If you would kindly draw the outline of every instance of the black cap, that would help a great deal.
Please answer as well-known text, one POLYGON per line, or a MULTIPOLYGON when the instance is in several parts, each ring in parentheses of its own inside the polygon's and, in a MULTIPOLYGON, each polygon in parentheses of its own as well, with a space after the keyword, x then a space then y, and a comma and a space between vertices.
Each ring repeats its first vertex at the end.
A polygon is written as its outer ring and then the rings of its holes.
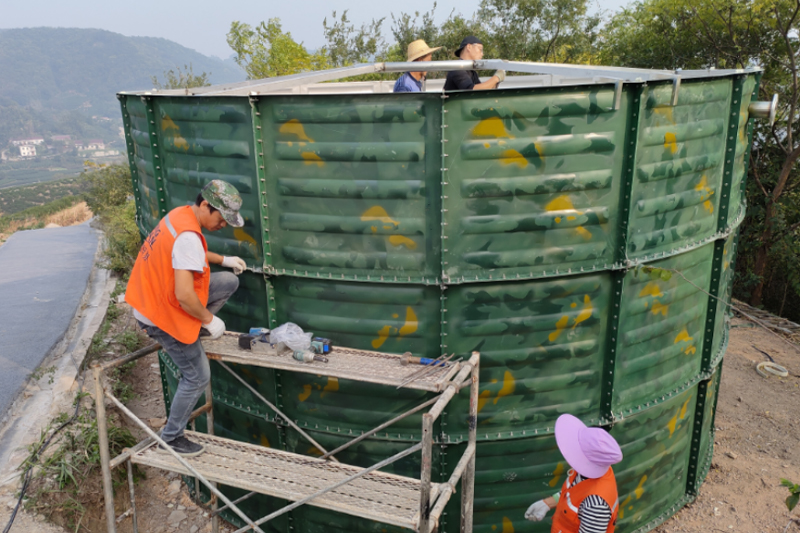
POLYGON ((483 44, 481 40, 476 37, 471 35, 464 38, 461 43, 459 47, 455 52, 455 56, 460 57, 461 52, 467 45, 472 44, 483 44))

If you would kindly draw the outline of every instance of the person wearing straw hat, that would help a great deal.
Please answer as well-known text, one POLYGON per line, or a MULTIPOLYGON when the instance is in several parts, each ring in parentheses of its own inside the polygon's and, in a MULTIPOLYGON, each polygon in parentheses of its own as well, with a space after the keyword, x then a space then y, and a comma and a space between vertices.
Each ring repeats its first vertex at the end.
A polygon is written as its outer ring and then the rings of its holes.
POLYGON ((524 516, 531 521, 542 521, 551 509, 556 508, 550 533, 614 533, 619 506, 615 476, 611 465, 619 463, 623 457, 622 451, 614 438, 602 428, 589 428, 573 415, 565 414, 556 419, 555 435, 558 448, 571 468, 560 492, 530 505, 524 516))
MULTIPOLYGON (((494 89, 498 87, 501 82, 505 80, 505 70, 497 70, 494 75, 484 82, 481 82, 475 70, 448 71, 444 87, 444 91, 462 90, 475 90, 494 89)), ((454 54, 462 60, 475 61, 480 61, 483 57, 483 43, 476 36, 467 36, 462 40, 461 44, 454 54)))
MULTIPOLYGON (((422 71, 405 72, 395 83, 393 92, 421 92, 422 88, 422 79, 425 77, 426 73, 422 71)), ((407 51, 407 62, 416 62, 431 61, 433 53, 442 47, 431 48, 426 44, 424 40, 420 39, 409 44, 407 51)))
POLYGON ((209 251, 202 230, 215 231, 231 226, 242 227, 245 221, 239 212, 243 201, 234 186, 222 180, 212 180, 202 188, 193 204, 175 208, 163 217, 143 243, 131 273, 124 300, 133 308, 134 316, 144 331, 166 351, 180 371, 181 376, 170 407, 169 418, 161 433, 162 440, 179 454, 189 457, 200 455, 205 447, 184 437, 184 430, 193 409, 210 379, 209 363, 199 337, 219 338, 225 332, 225 324, 216 314, 239 287, 238 275, 248 267, 240 257, 220 255, 209 251), (229 268, 234 272, 210 272, 209 263, 229 268))

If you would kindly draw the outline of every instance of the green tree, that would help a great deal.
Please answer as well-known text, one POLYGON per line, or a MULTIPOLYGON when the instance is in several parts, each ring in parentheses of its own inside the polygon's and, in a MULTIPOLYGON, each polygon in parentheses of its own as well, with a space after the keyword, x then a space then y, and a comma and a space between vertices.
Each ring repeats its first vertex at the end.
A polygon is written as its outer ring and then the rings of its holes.
POLYGON ((92 211, 98 218, 104 230, 105 246, 103 252, 106 267, 121 274, 129 273, 132 268, 141 245, 141 237, 136 222, 136 214, 130 170, 127 165, 115 165, 101 166, 89 163, 82 176, 89 184, 90 190, 85 196, 86 201, 92 211))
POLYGON ((156 89, 185 89, 197 87, 210 86, 209 79, 211 73, 204 72, 198 75, 194 75, 191 63, 187 66, 185 64, 183 70, 179 67, 164 72, 164 82, 160 82, 155 75, 151 77, 153 85, 156 89))
MULTIPOLYGON (((434 18, 436 6, 435 2, 432 9, 428 12, 423 13, 415 12, 413 16, 404 12, 397 16, 392 15, 392 33, 396 43, 389 47, 388 60, 395 61, 405 61, 407 57, 407 45, 417 39, 424 39, 429 46, 443 48, 434 55, 434 60, 452 60, 456 59, 454 55, 464 37, 471 35, 475 35, 485 43, 485 57, 497 57, 495 52, 493 36, 475 14, 467 18, 453 9, 446 20, 437 26, 434 18)), ((444 78, 445 72, 431 72, 427 78, 444 78)))
POLYGON ((645 0, 615 16, 606 28, 600 56, 604 63, 634 67, 676 69, 761 67, 764 71, 760 86, 759 100, 769 100, 774 92, 783 95, 776 122, 771 128, 760 122, 756 122, 747 187, 748 214, 741 232, 738 256, 738 275, 735 287, 738 295, 749 299, 752 305, 762 305, 795 319, 800 319, 800 210, 798 203, 800 179, 796 166, 800 153, 799 107, 800 91, 798 63, 800 50, 800 0, 645 0))
POLYGON ((587 0, 482 0, 478 13, 478 18, 490 33, 492 50, 497 57, 505 59, 545 62, 587 63, 593 61, 593 50, 599 35, 600 15, 587 16, 587 0))
POLYGON ((250 25, 236 21, 232 22, 230 30, 227 35, 227 42, 236 55, 235 60, 245 71, 249 79, 260 79, 288 75, 306 71, 321 70, 330 67, 325 53, 310 53, 302 44, 295 41, 289 32, 283 32, 279 18, 273 18, 266 22, 261 22, 254 30, 250 25))
POLYGON ((133 194, 130 170, 127 164, 99 165, 91 161, 87 161, 81 177, 88 186, 90 191, 84 196, 88 206, 95 215, 102 216, 105 210, 119 206, 124 204, 129 196, 133 194))
MULTIPOLYGON (((440 44, 440 29, 434 18, 437 3, 435 1, 431 10, 422 14, 418 11, 413 14, 401 13, 397 16, 391 14, 392 22, 391 31, 396 43, 389 47, 387 54, 391 61, 405 61, 407 57, 407 48, 410 43, 421 38, 431 47, 444 46, 440 44)), ((433 58, 440 60, 445 58, 447 51, 443 50, 433 58)))
POLYGON ((385 18, 374 20, 357 28, 347 17, 348 10, 345 10, 337 20, 337 12, 333 10, 330 26, 327 17, 323 20, 323 29, 327 44, 320 52, 327 55, 329 63, 332 67, 338 67, 381 60, 386 56, 387 46, 380 32, 385 18))

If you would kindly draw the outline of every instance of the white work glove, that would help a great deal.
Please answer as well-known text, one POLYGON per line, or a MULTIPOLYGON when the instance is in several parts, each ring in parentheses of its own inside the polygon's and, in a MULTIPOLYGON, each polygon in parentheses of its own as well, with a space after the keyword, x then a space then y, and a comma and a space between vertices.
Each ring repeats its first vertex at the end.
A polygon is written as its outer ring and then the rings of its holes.
POLYGON ((498 70, 493 74, 498 78, 499 82, 498 83, 502 82, 504 81, 506 76, 504 70, 498 70))
POLYGON ((214 315, 210 323, 204 323, 203 326, 210 334, 210 339, 212 340, 220 338, 223 334, 225 330, 225 324, 223 320, 214 315))
POLYGON ((240 257, 234 256, 224 256, 221 265, 224 267, 232 269, 234 274, 238 276, 240 274, 247 269, 247 265, 240 257))
POLYGON ((543 500, 539 500, 528 507, 524 516, 526 520, 539 522, 543 520, 548 512, 549 512, 550 508, 543 500))

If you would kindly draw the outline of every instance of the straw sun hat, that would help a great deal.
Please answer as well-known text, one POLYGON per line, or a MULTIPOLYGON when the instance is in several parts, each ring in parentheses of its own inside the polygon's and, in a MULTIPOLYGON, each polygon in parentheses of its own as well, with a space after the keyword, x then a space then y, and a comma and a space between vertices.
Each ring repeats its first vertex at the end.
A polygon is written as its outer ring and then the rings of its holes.
POLYGON ((407 61, 411 62, 434 52, 440 49, 442 47, 431 48, 426 44, 424 40, 420 39, 409 43, 407 51, 407 61))

